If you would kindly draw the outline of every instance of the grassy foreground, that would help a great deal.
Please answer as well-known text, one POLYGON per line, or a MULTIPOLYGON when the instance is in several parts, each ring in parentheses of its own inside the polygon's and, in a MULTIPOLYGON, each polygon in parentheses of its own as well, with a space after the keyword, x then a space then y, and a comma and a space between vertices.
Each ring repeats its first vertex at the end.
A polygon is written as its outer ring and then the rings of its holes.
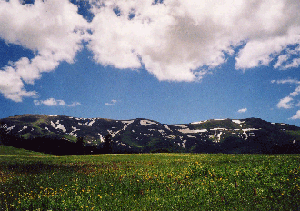
POLYGON ((9 147, 0 146, 0 202, 1 210, 131 210, 300 210, 300 155, 263 155, 183 154, 154 154, 120 155, 65 156, 52 156, 9 147))

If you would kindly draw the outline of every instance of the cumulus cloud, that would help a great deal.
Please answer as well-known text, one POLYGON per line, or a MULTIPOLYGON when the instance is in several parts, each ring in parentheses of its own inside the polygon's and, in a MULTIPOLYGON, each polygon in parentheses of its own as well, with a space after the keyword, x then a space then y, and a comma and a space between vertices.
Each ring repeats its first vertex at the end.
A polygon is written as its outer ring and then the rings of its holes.
POLYGON ((290 118, 290 119, 297 120, 295 119, 300 119, 300 110, 298 110, 295 115, 290 118))
POLYGON ((86 23, 83 17, 77 14, 77 7, 66 0, 56 0, 48 1, 36 0, 34 5, 24 5, 18 0, 12 0, 8 1, 0 1, 0 38, 9 44, 21 45, 35 52, 35 57, 31 59, 24 57, 15 62, 11 62, 4 67, 0 69, 0 91, 5 97, 20 103, 25 96, 33 96, 37 93, 33 91, 25 91, 25 84, 34 84, 35 80, 40 79, 42 73, 53 71, 58 66, 60 62, 65 61, 69 63, 73 63, 76 52, 82 48, 81 44, 83 37, 82 30, 86 23))
MULTIPOLYGON (((243 69, 251 68, 261 65, 269 65, 271 61, 277 58, 276 68, 280 68, 290 55, 299 55, 299 47, 288 51, 284 51, 288 46, 299 45, 300 19, 298 14, 300 3, 296 1, 280 0, 276 1, 264 0, 242 1, 231 0, 227 1, 218 0, 214 1, 174 0, 166 0, 161 4, 153 4, 153 0, 116 0, 96 1, 90 0, 96 5, 93 10, 95 17, 92 22, 91 26, 93 34, 89 43, 89 48, 94 54, 95 61, 101 64, 114 66, 118 68, 138 68, 144 65, 146 69, 160 80, 187 81, 192 81, 203 78, 207 71, 202 67, 213 68, 226 62, 225 55, 233 55, 237 46, 242 47, 236 56, 236 69, 243 69)), ((288 66, 284 63, 285 67, 296 67, 300 64, 296 58, 288 66)))
POLYGON ((294 91, 285 97, 281 99, 277 105, 278 108, 282 108, 289 109, 299 105, 299 103, 298 102, 295 106, 294 100, 295 102, 295 97, 299 95, 300 93, 300 81, 295 79, 286 79, 282 80, 272 80, 271 83, 282 84, 289 84, 294 85, 296 86, 295 91, 294 91))
POLYGON ((113 100, 115 99, 111 100, 111 102, 109 103, 105 103, 106 106, 114 106, 117 102, 117 100, 113 100))
POLYGON ((83 39, 88 49, 92 52, 94 61, 102 65, 109 65, 122 69, 128 68, 135 69, 143 67, 159 80, 178 81, 185 81, 189 82, 203 79, 212 69, 225 63, 228 55, 236 57, 236 69, 246 69, 264 65, 269 65, 273 60, 275 68, 285 69, 298 67, 300 63, 300 36, 300 1, 280 0, 253 0, 249 1, 229 0, 204 0, 200 1, 190 0, 167 0, 155 4, 153 0, 86 0, 92 5, 91 12, 94 16, 92 21, 87 21, 77 13, 77 7, 66 0, 56 0, 48 1, 36 0, 34 5, 23 5, 17 0, 8 1, 0 1, 0 38, 11 44, 21 45, 37 53, 33 59, 23 58, 1 69, 0 75, 12 81, 17 81, 17 86, 11 92, 12 84, 0 81, 0 92, 6 97, 18 102, 22 101, 22 97, 34 96, 36 92, 25 90, 25 84, 32 84, 41 77, 42 73, 52 71, 63 61, 72 63, 76 54, 82 47, 83 39))
POLYGON ((23 97, 36 96, 36 92, 32 91, 26 91, 22 79, 18 76, 13 68, 8 66, 4 68, 4 72, 0 70, 0 92, 7 98, 12 100, 16 102, 21 102, 23 97))
POLYGON ((239 113, 245 113, 247 110, 247 108, 241 108, 243 109, 239 109, 238 112, 239 113))
POLYGON ((300 57, 299 59, 300 53, 300 46, 297 46, 294 50, 289 48, 288 46, 286 50, 285 48, 285 54, 278 56, 278 59, 275 65, 274 66, 275 68, 279 68, 285 70, 285 69, 298 67, 300 64, 300 57))
POLYGON ((101 64, 108 65, 112 65, 118 68, 140 68, 143 64, 146 69, 160 80, 187 81, 193 81, 202 77, 206 73, 205 69, 199 67, 204 65, 214 67, 225 62, 224 52, 230 53, 232 50, 229 43, 217 31, 219 27, 210 20, 206 23, 204 17, 196 17, 201 15, 202 9, 198 11, 198 15, 190 14, 196 11, 189 11, 193 6, 189 5, 185 2, 166 1, 162 4, 153 5, 153 1, 124 1, 105 1, 106 5, 95 10, 95 17, 91 24, 93 31, 88 47, 94 54, 95 61, 101 64), (114 8, 121 10, 119 16, 115 15, 114 8), (128 15, 134 13, 134 18, 129 20, 128 15))
POLYGON ((67 106, 72 107, 80 105, 82 105, 78 102, 73 102, 72 104, 68 105, 66 104, 64 100, 57 100, 54 98, 48 98, 50 99, 42 100, 34 100, 34 104, 38 106, 40 105, 53 106, 67 106))
POLYGON ((278 108, 283 108, 288 109, 293 107, 293 104, 291 103, 293 100, 294 99, 290 96, 287 96, 285 97, 279 101, 279 103, 277 105, 278 108))

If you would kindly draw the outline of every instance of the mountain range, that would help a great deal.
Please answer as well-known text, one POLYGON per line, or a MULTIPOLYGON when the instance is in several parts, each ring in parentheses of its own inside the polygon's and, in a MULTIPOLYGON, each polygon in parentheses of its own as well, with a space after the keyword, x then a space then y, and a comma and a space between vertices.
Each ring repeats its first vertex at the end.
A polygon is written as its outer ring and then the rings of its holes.
POLYGON ((234 119, 214 119, 184 124, 166 125, 153 120, 141 118, 126 120, 117 120, 101 118, 82 118, 60 115, 19 115, 0 119, 0 144, 9 145, 42 152, 62 155, 67 154, 122 153, 176 152, 197 153, 300 153, 300 127, 279 123, 271 123, 258 118, 234 119))

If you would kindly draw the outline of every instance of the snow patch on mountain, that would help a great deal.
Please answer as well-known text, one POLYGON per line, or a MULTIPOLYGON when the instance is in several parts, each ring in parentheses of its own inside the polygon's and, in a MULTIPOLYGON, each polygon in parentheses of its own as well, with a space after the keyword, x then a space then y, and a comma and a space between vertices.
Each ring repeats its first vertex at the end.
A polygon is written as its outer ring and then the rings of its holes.
POLYGON ((207 130, 206 129, 196 130, 192 130, 188 128, 183 128, 185 129, 178 129, 178 131, 185 134, 196 133, 200 133, 207 132, 207 130))
POLYGON ((94 118, 92 121, 88 123, 88 126, 91 126, 96 122, 94 118))
POLYGON ((72 126, 72 130, 73 129, 71 133, 68 134, 76 137, 77 137, 76 131, 81 130, 76 128, 77 127, 72 126))
POLYGON ((246 121, 237 120, 233 120, 231 121, 239 125, 246 123, 244 122, 246 121))
POLYGON ((112 131, 114 130, 111 130, 107 129, 107 131, 112 137, 116 137, 114 136, 120 131, 114 132, 112 131))
POLYGON ((55 128, 55 129, 59 129, 63 131, 64 132, 66 132, 66 130, 64 126, 65 125, 60 124, 58 119, 56 122, 57 123, 53 123, 51 120, 51 126, 55 128))
POLYGON ((213 128, 209 130, 215 131, 219 131, 228 130, 227 128, 213 128))
MULTIPOLYGON (((107 132, 113 137, 114 137, 122 131, 126 131, 125 130, 128 125, 124 125, 123 129, 115 131, 111 130, 108 129, 107 132)), ((115 127, 112 127, 113 130, 115 127)))
POLYGON ((167 130, 172 131, 168 126, 169 125, 164 125, 164 126, 167 130))
POLYGON ((207 122, 207 120, 203 120, 205 121, 194 122, 190 124, 201 124, 207 122))
POLYGON ((147 120, 140 120, 140 124, 144 126, 152 125, 156 125, 157 123, 147 120))
POLYGON ((177 137, 174 135, 169 135, 167 136, 166 137, 166 138, 171 139, 175 139, 177 137))
POLYGON ((255 131, 260 129, 252 128, 248 128, 246 129, 242 129, 243 133, 244 137, 245 135, 245 140, 249 139, 248 138, 248 137, 252 136, 256 136, 254 135, 256 134, 251 131, 255 131))
POLYGON ((19 133, 23 131, 23 130, 27 129, 27 126, 25 126, 19 131, 17 132, 19 133))
POLYGON ((133 123, 135 120, 125 120, 120 122, 122 122, 122 123, 127 125, 127 126, 133 123))
POLYGON ((221 133, 217 134, 217 139, 219 143, 221 139, 221 135, 223 134, 223 132, 219 132, 221 133))
POLYGON ((252 128, 247 128, 245 129, 241 129, 245 132, 254 131, 256 130, 258 130, 260 129, 252 128))
POLYGON ((64 132, 66 132, 66 130, 64 126, 65 125, 58 124, 56 127, 56 129, 59 129, 63 131, 64 132))
POLYGON ((103 138, 102 134, 98 133, 98 134, 100 138, 100 142, 104 143, 105 141, 104 136, 103 138))
POLYGON ((174 125, 174 126, 183 128, 187 128, 189 126, 183 125, 174 125))
POLYGON ((166 135, 166 134, 164 130, 158 130, 158 133, 159 131, 162 135, 166 135))
POLYGON ((182 147, 185 148, 187 147, 185 145, 186 141, 187 140, 184 140, 182 144, 182 147))
POLYGON ((12 126, 7 128, 6 130, 10 131, 16 126, 14 125, 12 126))

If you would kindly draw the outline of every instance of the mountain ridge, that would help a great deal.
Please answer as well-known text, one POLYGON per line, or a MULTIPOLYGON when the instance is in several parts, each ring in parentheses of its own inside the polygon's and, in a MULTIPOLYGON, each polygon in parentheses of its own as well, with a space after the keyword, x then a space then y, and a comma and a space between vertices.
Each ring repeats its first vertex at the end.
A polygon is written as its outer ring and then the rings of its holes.
MULTIPOLYGON (((143 118, 138 118, 126 120, 118 120, 103 118, 82 118, 63 115, 37 115, 28 114, 24 115, 17 115, 0 119, 0 128, 2 131, 2 141, 7 145, 14 143, 5 139, 18 138, 18 143, 30 143, 30 141, 43 138, 64 140, 63 142, 77 143, 79 138, 82 142, 82 147, 93 147, 94 151, 100 150, 104 145, 106 136, 110 134, 112 142, 111 151, 118 153, 143 153, 156 151, 177 152, 216 153, 299 153, 298 147, 300 140, 300 127, 295 126, 282 123, 271 123, 259 118, 231 119, 213 119, 185 124, 163 124, 154 120, 143 118)), ((37 141, 33 144, 40 144, 37 141)))

